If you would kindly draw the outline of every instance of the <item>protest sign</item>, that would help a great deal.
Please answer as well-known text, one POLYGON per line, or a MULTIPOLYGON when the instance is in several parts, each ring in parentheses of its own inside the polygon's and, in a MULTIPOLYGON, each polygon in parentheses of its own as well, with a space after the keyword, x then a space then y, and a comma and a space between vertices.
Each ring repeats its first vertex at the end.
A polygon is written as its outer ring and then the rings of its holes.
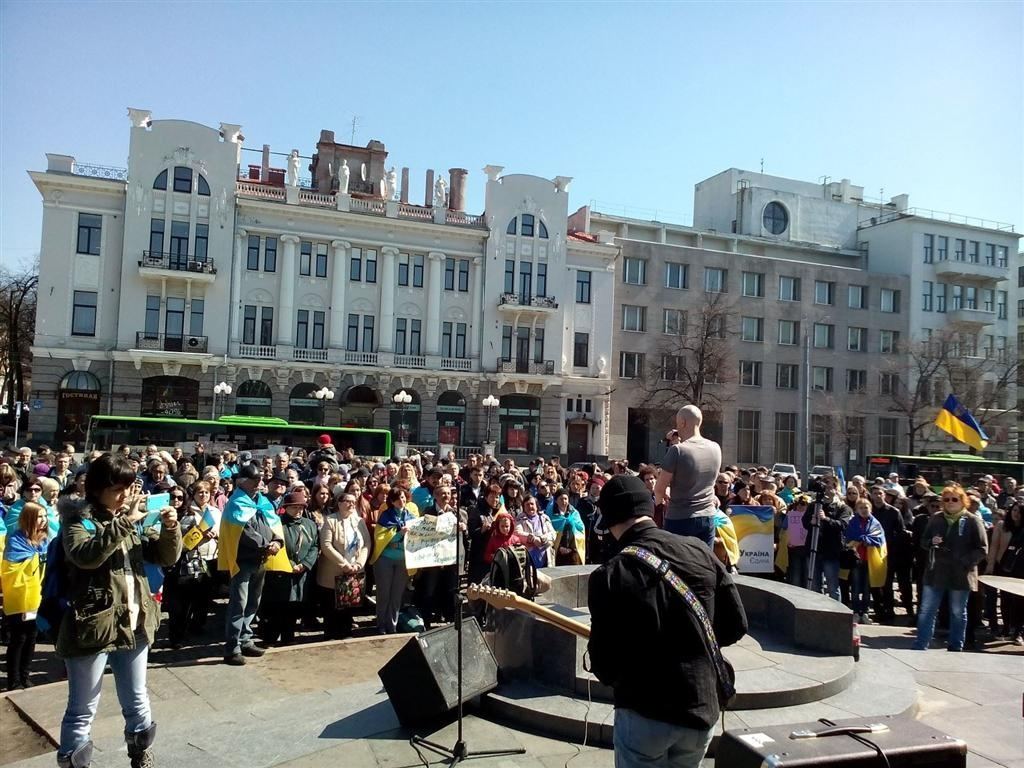
POLYGON ((453 565, 456 561, 456 538, 458 532, 450 514, 434 517, 429 515, 409 521, 405 537, 405 559, 407 569, 413 569, 453 565))
POLYGON ((769 506, 732 505, 728 509, 737 537, 740 553, 740 557, 737 566, 741 573, 772 573, 774 569, 774 508, 769 506))

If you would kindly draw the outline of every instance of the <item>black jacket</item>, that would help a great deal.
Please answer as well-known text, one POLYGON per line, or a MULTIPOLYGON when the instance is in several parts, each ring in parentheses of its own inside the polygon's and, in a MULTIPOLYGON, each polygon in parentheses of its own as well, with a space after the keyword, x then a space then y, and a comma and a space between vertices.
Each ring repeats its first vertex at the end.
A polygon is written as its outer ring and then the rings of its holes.
POLYGON ((872 514, 880 523, 884 531, 889 557, 894 564, 902 564, 909 563, 911 558, 910 543, 910 534, 908 530, 901 510, 894 506, 884 503, 878 507, 872 506, 872 514))
MULTIPOLYGON (((846 527, 852 517, 852 509, 839 499, 831 503, 822 503, 821 508, 826 514, 826 519, 820 521, 820 530, 817 545, 817 557, 822 560, 838 560, 843 547, 842 538, 846 527)), ((815 505, 811 503, 802 518, 803 525, 810 532, 807 543, 809 548, 812 542, 815 505)))
POLYGON ((669 563, 674 572, 694 591, 712 620, 720 646, 732 645, 746 633, 747 621, 736 585, 712 552, 696 538, 680 536, 658 528, 648 519, 632 526, 613 546, 615 550, 607 563, 593 572, 589 579, 589 606, 592 632, 588 647, 592 671, 601 682, 614 688, 615 707, 628 708, 648 718, 699 729, 712 728, 719 714, 716 673, 704 643, 702 630, 681 597, 647 565, 630 556, 619 554, 624 545, 642 546, 669 563))

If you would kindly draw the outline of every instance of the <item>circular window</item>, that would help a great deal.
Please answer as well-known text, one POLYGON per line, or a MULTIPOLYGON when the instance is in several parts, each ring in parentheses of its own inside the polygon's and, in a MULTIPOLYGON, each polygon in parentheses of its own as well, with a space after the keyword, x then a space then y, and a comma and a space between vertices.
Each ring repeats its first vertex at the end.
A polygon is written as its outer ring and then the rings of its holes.
POLYGON ((785 231, 788 225, 788 214, 785 208, 781 203, 772 201, 766 206, 763 213, 763 227, 774 235, 780 235, 785 231))

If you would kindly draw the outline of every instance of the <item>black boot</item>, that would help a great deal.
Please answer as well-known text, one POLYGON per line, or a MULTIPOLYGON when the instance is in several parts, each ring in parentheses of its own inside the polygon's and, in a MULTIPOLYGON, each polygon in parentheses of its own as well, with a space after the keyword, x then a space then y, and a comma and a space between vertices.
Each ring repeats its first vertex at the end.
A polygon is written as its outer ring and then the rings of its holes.
POLYGON ((59 768, 90 768, 92 760, 93 748, 93 742, 90 740, 76 749, 71 755, 65 756, 57 755, 57 763, 59 768))
POLYGON ((141 731, 125 735, 131 768, 155 768, 155 759, 151 747, 156 737, 156 723, 152 723, 149 727, 141 731))

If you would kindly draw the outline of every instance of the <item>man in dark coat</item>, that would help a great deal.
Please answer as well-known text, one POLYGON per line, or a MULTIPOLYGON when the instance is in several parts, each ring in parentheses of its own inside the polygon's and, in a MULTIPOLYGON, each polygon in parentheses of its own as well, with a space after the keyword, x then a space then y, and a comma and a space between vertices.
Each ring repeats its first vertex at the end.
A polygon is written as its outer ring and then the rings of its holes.
POLYGON ((662 560, 695 594, 712 622, 719 645, 735 644, 747 631, 747 622, 737 589, 728 573, 701 540, 661 530, 652 522, 653 501, 650 489, 636 476, 618 475, 605 484, 599 498, 600 512, 613 540, 609 561, 592 573, 589 580, 590 639, 588 647, 592 670, 596 677, 614 690, 615 715, 614 738, 616 768, 657 765, 685 768, 700 766, 720 713, 716 670, 706 646, 703 629, 684 600, 652 567, 621 550, 629 544, 644 548, 662 560))

